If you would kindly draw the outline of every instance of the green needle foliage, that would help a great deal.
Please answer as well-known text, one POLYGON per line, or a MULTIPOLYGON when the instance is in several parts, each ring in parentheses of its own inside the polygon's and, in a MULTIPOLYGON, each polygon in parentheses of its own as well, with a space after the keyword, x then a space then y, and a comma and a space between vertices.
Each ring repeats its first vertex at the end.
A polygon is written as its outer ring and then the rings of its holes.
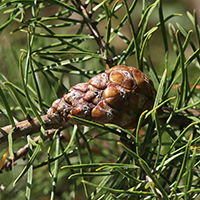
POLYGON ((111 0, 100 1, 96 0, 49 0, 45 1, 21 0, 0 1, 0 11, 1 64, 0 73, 0 127, 10 124, 12 128, 8 135, 8 143, 0 143, 0 168, 2 172, 0 176, 0 199, 42 199, 109 200, 154 199, 185 200, 200 199, 200 164, 199 160, 200 130, 200 29, 196 12, 187 12, 182 15, 175 13, 165 15, 166 5, 162 0, 147 1, 111 0), (142 113, 136 130, 125 130, 113 124, 102 125, 75 117, 74 120, 83 122, 90 126, 79 126, 75 125, 64 130, 54 130, 51 139, 45 140, 45 128, 41 116, 46 113, 52 102, 61 97, 76 83, 85 81, 109 67, 122 64, 136 67, 146 73, 152 80, 157 91, 154 107, 151 111, 142 113), (37 117, 41 124, 41 131, 34 135, 28 135, 13 141, 12 136, 16 121, 21 121, 32 117, 37 117), (16 165, 12 167, 12 171, 6 172, 3 166, 8 153, 11 159, 18 150, 26 144, 25 160, 19 159, 16 165), (142 128, 141 123, 148 117, 150 122, 142 128), (39 140, 34 140, 35 136, 40 136, 39 140))

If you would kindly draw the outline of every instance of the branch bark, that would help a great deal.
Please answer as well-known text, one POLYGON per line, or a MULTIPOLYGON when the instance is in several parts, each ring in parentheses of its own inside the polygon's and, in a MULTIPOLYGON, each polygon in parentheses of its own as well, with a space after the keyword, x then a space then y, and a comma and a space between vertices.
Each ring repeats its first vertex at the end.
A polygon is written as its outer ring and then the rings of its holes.
MULTIPOLYGON (((21 158, 25 158, 25 157, 28 152, 28 149, 29 147, 27 143, 25 146, 21 148, 15 153, 14 154, 14 158, 10 157, 7 158, 4 163, 3 167, 0 170, 0 174, 4 168, 7 172, 8 171, 12 170, 12 166, 16 164, 16 162, 14 162, 21 158)), ((52 129, 45 132, 45 138, 44 136, 43 140, 47 140, 48 138, 52 138, 54 134, 57 129, 52 129)), ((38 137, 34 137, 34 142, 37 143, 39 142, 40 136, 36 136, 38 137)), ((60 133, 61 129, 59 131, 59 136, 61 139, 63 135, 60 133)))
MULTIPOLYGON (((15 139, 36 133, 40 131, 41 125, 37 119, 38 118, 34 118, 30 120, 21 121, 23 122, 16 123, 16 127, 12 134, 13 139, 15 139)), ((194 109, 189 109, 173 115, 169 125, 183 128, 189 125, 192 121, 191 119, 187 118, 187 115, 192 116, 199 118, 200 116, 200 111, 198 111, 194 109)), ((52 138, 55 131, 55 130, 59 128, 61 130, 73 125, 76 122, 70 120, 66 122, 66 124, 53 122, 49 119, 47 115, 45 115, 41 117, 45 125, 46 133, 44 140, 49 139, 47 138, 52 138)), ((14 158, 12 159, 11 157, 7 158, 2 169, 0 170, 4 169, 7 171, 12 170, 12 165, 16 164, 14 162, 20 158, 21 158, 27 154, 28 149, 28 145, 26 145, 20 149, 14 154, 14 158)), ((163 107, 157 111, 160 117, 160 122, 165 123, 168 118, 168 117, 173 111, 173 109, 169 107, 163 107)), ((13 126, 9 125, 2 128, 0 128, 0 142, 6 142, 8 137, 9 131, 13 128, 11 127, 13 126)), ((40 136, 33 138, 36 143, 39 141, 40 136)))
MULTIPOLYGON (((27 120, 16 123, 16 127, 13 132, 12 135, 13 140, 22 137, 36 133, 40 132, 41 125, 37 119, 38 118, 34 118, 31 120, 27 120)), ((188 109, 188 110, 178 113, 174 114, 170 122, 170 125, 183 128, 189 125, 192 121, 191 119, 187 118, 187 116, 193 116, 199 119, 200 115, 200 111, 198 111, 194 109, 188 109)), ((66 122, 56 123, 56 122, 49 119, 47 115, 46 115, 41 116, 41 117, 45 125, 45 130, 63 128, 61 129, 71 126, 76 123, 75 121, 70 119, 66 122)), ((165 123, 168 118, 168 117, 173 111, 173 109, 169 107, 162 107, 162 108, 158 110, 159 118, 162 123, 165 123)), ((11 127, 13 126, 9 125, 2 128, 0 128, 0 143, 6 142, 8 137, 9 131, 13 128, 11 127)))
MULTIPOLYGON (((37 119, 38 118, 34 118, 32 119, 23 121, 16 123, 16 127, 13 132, 12 135, 13 140, 15 140, 15 139, 36 133, 40 131, 41 125, 37 119)), ((61 128, 61 124, 56 123, 51 121, 48 117, 49 116, 45 115, 41 117, 44 123, 46 131, 47 130, 54 128, 53 129, 61 128)), ((0 143, 5 142, 7 141, 8 135, 13 126, 9 125, 2 128, 0 128, 0 143)), ((67 125, 66 126, 67 128, 67 125)))

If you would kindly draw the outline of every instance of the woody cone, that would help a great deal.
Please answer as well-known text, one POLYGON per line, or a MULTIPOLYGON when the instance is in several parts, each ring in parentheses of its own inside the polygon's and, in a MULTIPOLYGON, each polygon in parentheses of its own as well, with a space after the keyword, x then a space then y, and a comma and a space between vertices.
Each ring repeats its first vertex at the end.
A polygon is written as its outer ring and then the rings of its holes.
POLYGON ((155 98, 156 91, 150 78, 143 73, 139 70, 133 67, 128 67, 123 65, 119 65, 113 67, 110 69, 93 77, 86 83, 80 83, 72 87, 62 98, 57 100, 53 102, 52 107, 49 109, 47 114, 49 119, 53 122, 65 125, 73 124, 76 122, 68 116, 70 115, 89 120, 103 124, 106 123, 112 123, 124 128, 130 129, 136 127, 138 119, 141 113, 146 110, 151 110, 153 106, 155 98))

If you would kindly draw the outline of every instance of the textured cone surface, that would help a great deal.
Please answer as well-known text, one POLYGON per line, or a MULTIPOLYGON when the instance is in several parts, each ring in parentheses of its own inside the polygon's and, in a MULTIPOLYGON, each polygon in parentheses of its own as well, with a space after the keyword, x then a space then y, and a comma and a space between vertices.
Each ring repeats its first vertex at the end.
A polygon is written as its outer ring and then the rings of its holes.
POLYGON ((48 117, 53 121, 57 123, 66 124, 75 124, 76 122, 69 117, 70 115, 75 116, 103 124, 106 123, 112 123, 120 126, 124 128, 135 128, 137 125, 138 119, 140 115, 143 111, 152 109, 154 103, 156 92, 153 85, 152 81, 146 75, 136 68, 120 65, 112 68, 108 70, 103 73, 97 75, 92 78, 86 83, 80 83, 72 87, 62 98, 57 100, 53 102, 52 107, 48 111, 48 117))

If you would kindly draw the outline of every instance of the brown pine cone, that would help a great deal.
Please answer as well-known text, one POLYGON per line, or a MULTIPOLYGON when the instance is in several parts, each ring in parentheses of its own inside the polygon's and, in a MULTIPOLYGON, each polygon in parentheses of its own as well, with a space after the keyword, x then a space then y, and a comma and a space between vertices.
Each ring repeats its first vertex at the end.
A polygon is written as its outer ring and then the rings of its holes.
POLYGON ((53 102, 52 107, 48 111, 48 117, 53 121, 57 123, 65 124, 72 123, 69 115, 75 116, 103 124, 108 123, 112 123, 120 126, 124 128, 134 128, 137 126, 137 122, 140 115, 143 111, 152 109, 153 104, 155 99, 156 91, 150 78, 149 78, 143 73, 137 69, 133 67, 128 67, 123 65, 119 65, 112 68, 91 78, 87 83, 80 83, 72 87, 62 98, 57 100, 53 102))

